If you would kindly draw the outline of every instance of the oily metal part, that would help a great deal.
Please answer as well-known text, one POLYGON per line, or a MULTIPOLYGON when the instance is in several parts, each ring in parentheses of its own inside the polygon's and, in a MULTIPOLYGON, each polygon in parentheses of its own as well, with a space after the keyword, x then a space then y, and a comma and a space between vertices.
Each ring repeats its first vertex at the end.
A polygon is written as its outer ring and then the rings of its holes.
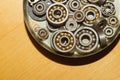
POLYGON ((103 30, 106 26, 107 24, 107 20, 105 18, 101 17, 102 18, 97 19, 94 24, 93 27, 96 31, 98 34, 99 39, 100 43, 100 47, 103 48, 107 45, 107 42, 106 37, 103 31, 103 30))

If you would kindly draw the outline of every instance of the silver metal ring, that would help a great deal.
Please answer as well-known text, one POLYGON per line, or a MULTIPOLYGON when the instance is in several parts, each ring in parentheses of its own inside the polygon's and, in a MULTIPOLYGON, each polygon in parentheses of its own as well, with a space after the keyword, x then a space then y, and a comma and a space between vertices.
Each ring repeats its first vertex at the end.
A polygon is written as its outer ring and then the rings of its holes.
POLYGON ((103 15, 109 17, 107 16, 111 16, 114 15, 116 11, 115 10, 115 5, 111 2, 107 2, 101 7, 101 11, 103 15))
POLYGON ((48 22, 50 22, 52 24, 56 25, 60 25, 64 23, 65 23, 68 18, 68 10, 65 5, 64 5, 60 3, 55 3, 51 5, 50 5, 48 9, 47 10, 47 18, 48 22))
POLYGON ((78 10, 76 11, 75 12, 73 16, 74 18, 77 22, 82 22, 85 18, 84 12, 80 10, 78 10))
POLYGON ((76 41, 75 43, 75 38, 73 34, 74 33, 69 32, 71 31, 63 30, 58 30, 60 31, 56 31, 53 35, 51 42, 53 44, 53 48, 57 51, 59 52, 66 53, 72 51, 74 49, 75 45, 76 41))
POLYGON ((70 31, 75 31, 78 27, 78 26, 77 22, 73 19, 69 19, 66 23, 65 28, 70 31))
POLYGON ((103 31, 104 31, 104 35, 105 34, 107 38, 112 38, 115 34, 115 33, 114 29, 110 26, 106 26, 103 31))
POLYGON ((102 16, 100 10, 101 9, 97 6, 90 4, 85 6, 81 9, 83 10, 85 15, 85 19, 83 23, 88 26, 93 26, 93 24, 96 20, 102 16))
POLYGON ((76 31, 75 34, 76 39, 77 43, 76 41, 76 47, 80 52, 85 53, 89 53, 95 50, 97 47, 99 43, 99 41, 97 33, 95 30, 89 27, 82 27, 76 31))
POLYGON ((46 12, 46 8, 47 10, 46 4, 43 2, 39 2, 33 5, 33 13, 38 16, 44 15, 46 12))
POLYGON ((117 25, 119 21, 117 17, 115 16, 110 16, 108 19, 108 25, 113 26, 117 25))
POLYGON ((69 6, 71 10, 76 11, 74 10, 79 10, 81 7, 81 2, 78 0, 70 0, 69 2, 69 6))

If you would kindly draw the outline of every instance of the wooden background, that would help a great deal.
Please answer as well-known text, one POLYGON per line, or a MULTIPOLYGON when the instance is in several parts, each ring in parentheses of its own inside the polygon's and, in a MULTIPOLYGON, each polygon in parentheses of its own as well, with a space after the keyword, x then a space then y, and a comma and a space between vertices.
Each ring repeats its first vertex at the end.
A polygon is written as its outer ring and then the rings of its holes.
POLYGON ((37 49, 39 48, 37 44, 32 40, 27 32, 24 24, 23 15, 23 1, 21 0, 1 0, 0 5, 0 80, 120 80, 120 43, 118 38, 118 42, 116 42, 116 46, 106 55, 104 55, 99 59, 100 56, 92 57, 91 59, 79 60, 75 60, 75 63, 79 63, 79 65, 73 65, 73 61, 69 61, 69 59, 65 60, 58 58, 59 59, 55 59, 55 57, 51 55, 45 55, 50 53, 46 51, 41 48, 42 49, 37 49))

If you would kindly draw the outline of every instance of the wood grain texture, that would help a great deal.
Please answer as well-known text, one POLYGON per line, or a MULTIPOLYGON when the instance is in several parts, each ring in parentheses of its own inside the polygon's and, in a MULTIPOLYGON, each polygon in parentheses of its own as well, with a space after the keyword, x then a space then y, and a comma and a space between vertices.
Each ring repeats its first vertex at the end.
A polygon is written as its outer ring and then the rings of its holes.
POLYGON ((63 64, 56 62, 48 58, 42 54, 42 52, 37 49, 30 39, 27 32, 24 24, 23 15, 23 1, 21 0, 1 0, 0 5, 0 80, 120 80, 120 42, 118 42, 116 46, 108 54, 102 58, 92 63, 91 63, 84 65, 80 65, 76 66, 63 64))

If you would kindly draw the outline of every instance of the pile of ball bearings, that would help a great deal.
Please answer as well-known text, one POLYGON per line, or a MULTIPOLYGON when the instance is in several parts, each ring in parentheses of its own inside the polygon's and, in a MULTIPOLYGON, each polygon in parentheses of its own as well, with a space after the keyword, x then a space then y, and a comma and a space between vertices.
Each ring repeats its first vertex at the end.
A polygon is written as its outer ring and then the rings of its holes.
POLYGON ((84 56, 91 55, 98 52, 103 49, 111 43, 113 39, 116 35, 119 28, 119 21, 117 17, 116 16, 116 9, 114 3, 114 1, 106 0, 28 0, 27 3, 27 11, 30 19, 40 26, 38 26, 32 29, 36 38, 38 42, 39 43, 45 45, 44 47, 50 51, 51 52, 64 56, 82 57, 84 56))

